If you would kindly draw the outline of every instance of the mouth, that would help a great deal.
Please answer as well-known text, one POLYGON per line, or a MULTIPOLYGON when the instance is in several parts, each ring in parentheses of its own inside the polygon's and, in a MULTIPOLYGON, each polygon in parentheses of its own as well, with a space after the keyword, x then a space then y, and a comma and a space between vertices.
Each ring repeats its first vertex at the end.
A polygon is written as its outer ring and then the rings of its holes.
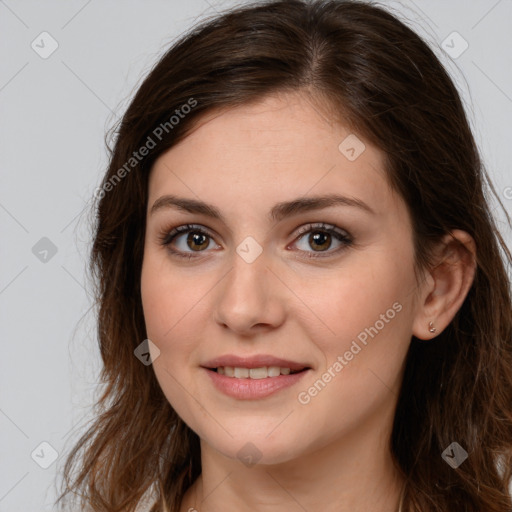
POLYGON ((228 377, 243 379, 260 379, 278 377, 281 375, 288 375, 302 372, 311 368, 308 364, 277 357, 267 354, 263 354, 248 356, 240 356, 231 354, 217 357, 202 364, 202 367, 209 370, 228 377))
POLYGON ((216 367, 204 367, 205 374, 210 377, 210 381, 218 391, 232 398, 239 400, 256 400, 268 397, 293 386, 303 379, 310 369, 309 367, 297 368, 292 369, 288 367, 275 366, 265 367, 260 366, 251 368, 243 367, 218 366, 216 367))
POLYGON ((283 375, 289 375, 303 372, 311 368, 305 367, 298 369, 293 369, 289 367, 271 366, 265 366, 253 368, 226 366, 220 366, 206 369, 228 377, 240 379, 262 379, 276 377, 283 375))
POLYGON ((256 400, 265 398, 298 384, 309 371, 314 369, 310 365, 265 354, 241 357, 233 354, 228 354, 208 361, 201 365, 216 390, 228 396, 240 400, 256 400))

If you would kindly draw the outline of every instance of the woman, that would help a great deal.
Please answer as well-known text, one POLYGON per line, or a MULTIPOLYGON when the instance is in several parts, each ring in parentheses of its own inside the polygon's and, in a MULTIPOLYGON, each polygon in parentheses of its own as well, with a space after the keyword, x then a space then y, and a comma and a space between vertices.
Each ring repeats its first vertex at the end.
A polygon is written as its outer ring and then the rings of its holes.
POLYGON ((97 194, 97 220, 91 266, 98 283, 99 334, 105 387, 95 422, 69 456, 65 470, 67 490, 82 493, 81 507, 96 511, 133 511, 149 496, 150 511, 287 510, 362 512, 511 511, 512 383, 512 325, 510 283, 505 266, 512 258, 495 225, 484 192, 485 173, 456 88, 435 55, 417 35, 382 8, 351 1, 310 2, 286 0, 242 7, 200 25, 170 48, 142 83, 121 122, 106 175, 97 194))

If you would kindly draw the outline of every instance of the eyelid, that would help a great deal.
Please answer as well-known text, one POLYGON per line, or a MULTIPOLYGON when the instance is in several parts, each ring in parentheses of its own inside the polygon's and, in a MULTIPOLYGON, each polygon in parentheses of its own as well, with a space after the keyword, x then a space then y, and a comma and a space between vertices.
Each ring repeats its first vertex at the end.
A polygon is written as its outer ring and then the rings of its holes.
POLYGON ((330 232, 332 231, 338 234, 347 238, 352 238, 350 234, 346 231, 332 224, 328 224, 323 222, 314 222, 312 223, 308 223, 300 227, 297 232, 296 237, 299 237, 304 234, 314 230, 315 229, 330 232))
POLYGON ((213 240, 216 238, 213 232, 204 226, 199 224, 184 224, 172 228, 162 229, 158 235, 157 239, 160 244, 164 246, 168 246, 179 236, 186 233, 191 232, 198 232, 203 234, 209 237, 213 240))

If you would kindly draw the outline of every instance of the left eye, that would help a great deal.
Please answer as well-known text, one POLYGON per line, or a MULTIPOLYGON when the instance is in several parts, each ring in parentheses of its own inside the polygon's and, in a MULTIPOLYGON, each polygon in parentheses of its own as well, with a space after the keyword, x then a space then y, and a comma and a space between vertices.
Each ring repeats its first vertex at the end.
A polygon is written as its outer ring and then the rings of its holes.
MULTIPOLYGON (((349 234, 335 227, 321 223, 319 224, 310 224, 302 228, 299 232, 299 241, 306 241, 310 248, 316 246, 319 250, 312 251, 313 253, 326 252, 332 245, 333 238, 341 244, 336 250, 328 252, 328 256, 338 252, 351 245, 352 240, 349 234), (307 238, 304 236, 309 233, 307 238)), ((325 257, 318 254, 311 254, 311 251, 301 249, 303 252, 310 253, 309 257, 325 257)))
MULTIPOLYGON (((327 256, 337 253, 352 244, 352 239, 348 233, 337 228, 323 223, 317 224, 309 224, 301 228, 298 233, 298 242, 306 241, 310 247, 315 247, 319 250, 309 251, 306 249, 300 249, 300 252, 309 253, 307 258, 324 257, 314 253, 327 252, 327 256), (327 251, 332 247, 333 238, 339 243, 339 247, 335 250, 327 251), (308 239, 304 236, 309 233, 308 239)), ((174 255, 190 259, 196 257, 192 253, 204 252, 210 245, 210 241, 213 241, 213 237, 204 227, 197 225, 184 225, 173 229, 169 232, 163 233, 161 237, 161 244, 168 247, 169 251, 174 255), (177 250, 172 247, 173 244, 178 246, 177 250), (179 247, 180 240, 183 247, 179 247)))

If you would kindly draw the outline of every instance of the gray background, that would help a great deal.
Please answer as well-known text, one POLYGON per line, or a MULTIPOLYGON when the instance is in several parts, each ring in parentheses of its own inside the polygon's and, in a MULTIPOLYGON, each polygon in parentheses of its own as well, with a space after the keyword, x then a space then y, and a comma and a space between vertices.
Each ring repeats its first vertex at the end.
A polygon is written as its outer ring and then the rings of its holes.
MULTIPOLYGON (((1 175, 0 198, 0 326, 2 343, 0 381, 0 512, 52 511, 56 475, 60 470, 66 453, 83 429, 90 404, 95 400, 99 358, 95 334, 95 321, 90 299, 90 288, 84 273, 91 241, 87 206, 107 163, 104 134, 122 112, 135 88, 163 50, 198 19, 234 5, 235 1, 191 0, 185 4, 178 1, 93 0, 78 2, 0 0, 0 161, 1 175), (45 59, 39 55, 51 49, 52 39, 39 35, 46 30, 58 44, 57 50, 45 59), (52 463, 52 450, 41 442, 49 443, 59 456, 52 463)), ((381 2, 396 9, 409 24, 430 41, 452 74, 462 93, 487 167, 507 210, 512 210, 512 146, 509 125, 512 115, 512 0, 413 1, 381 2), (449 36, 456 30, 469 45, 465 52, 453 59, 464 43, 458 36, 449 36), (443 51, 443 43, 451 47, 452 58, 443 51)), ((512 237, 498 204, 492 203, 509 246, 512 237)))

